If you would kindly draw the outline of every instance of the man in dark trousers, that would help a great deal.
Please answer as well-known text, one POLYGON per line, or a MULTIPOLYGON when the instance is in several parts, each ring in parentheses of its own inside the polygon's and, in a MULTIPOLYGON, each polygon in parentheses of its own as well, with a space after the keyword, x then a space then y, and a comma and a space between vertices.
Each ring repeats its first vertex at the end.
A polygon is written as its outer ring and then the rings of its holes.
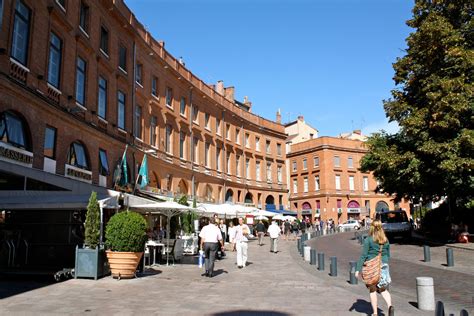
POLYGON ((261 247, 263 244, 263 238, 265 234, 265 226, 261 220, 257 223, 256 228, 256 229, 258 236, 258 242, 261 247))
POLYGON ((222 236, 221 231, 216 224, 216 220, 213 216, 210 220, 208 225, 204 226, 199 235, 201 238, 201 250, 203 250, 205 255, 205 267, 206 271, 202 276, 213 277, 214 264, 215 260, 216 253, 219 248, 219 243, 222 250, 224 247, 224 242, 222 236))

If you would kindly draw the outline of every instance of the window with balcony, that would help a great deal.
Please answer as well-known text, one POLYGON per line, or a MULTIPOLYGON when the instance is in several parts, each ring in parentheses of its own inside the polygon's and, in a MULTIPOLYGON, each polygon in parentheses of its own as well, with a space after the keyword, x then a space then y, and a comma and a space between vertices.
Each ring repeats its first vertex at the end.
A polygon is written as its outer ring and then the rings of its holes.
POLYGON ((186 135, 184 131, 180 131, 180 139, 179 154, 181 159, 185 159, 185 143, 186 135))
POLYGON ((100 37, 100 50, 108 56, 109 48, 109 34, 107 29, 103 26, 101 26, 100 37))
POLYGON ((76 64, 76 102, 83 106, 85 105, 85 96, 86 74, 86 63, 81 57, 77 57, 76 64))
POLYGON ((107 104, 107 80, 106 80, 101 76, 99 76, 98 87, 98 116, 104 119, 106 118, 107 104))
POLYGON ((172 141, 172 126, 168 124, 166 125, 165 138, 165 149, 166 153, 171 153, 172 149, 171 147, 172 141))
POLYGON ((156 134, 157 124, 157 117, 155 116, 151 116, 150 121, 150 145, 154 147, 156 147, 156 140, 157 132, 156 134))
POLYGON ((11 57, 18 62, 25 66, 27 65, 28 54, 30 21, 31 15, 31 10, 26 6, 22 0, 16 1, 14 16, 13 29, 12 40, 11 57))
POLYGON ((267 182, 272 182, 272 165, 271 163, 267 163, 267 182))
POLYGON ((152 77, 151 93, 153 97, 159 98, 158 87, 158 78, 155 76, 152 77))
POLYGON ((140 106, 136 106, 135 111, 135 117, 134 115, 135 120, 134 129, 135 129, 134 134, 135 137, 139 139, 142 139, 142 109, 140 106))
POLYGON ((205 113, 205 128, 209 130, 210 130, 210 115, 209 113, 205 113))
POLYGON ((121 45, 119 45, 119 68, 125 72, 127 71, 127 50, 125 46, 121 45))
POLYGON ((125 130, 125 102, 126 98, 125 94, 121 91, 119 90, 117 94, 117 104, 118 108, 117 123, 118 128, 125 130))
POLYGON ((88 6, 82 1, 81 0, 80 10, 79 25, 83 32, 87 34, 89 31, 89 6, 88 6))
POLYGON ((53 33, 50 33, 49 59, 48 68, 48 83, 55 87, 59 89, 60 83, 60 76, 62 56, 62 40, 58 36, 53 33))
POLYGON ((260 161, 257 161, 256 164, 256 179, 257 181, 261 181, 261 165, 260 161))
POLYGON ((137 63, 136 66, 136 77, 135 79, 137 84, 140 84, 138 85, 143 86, 143 65, 141 63, 137 63))
POLYGON ((173 92, 171 88, 167 87, 165 92, 166 104, 168 107, 172 107, 173 92))
POLYGON ((206 167, 210 167, 210 143, 206 142, 205 145, 205 163, 206 167))

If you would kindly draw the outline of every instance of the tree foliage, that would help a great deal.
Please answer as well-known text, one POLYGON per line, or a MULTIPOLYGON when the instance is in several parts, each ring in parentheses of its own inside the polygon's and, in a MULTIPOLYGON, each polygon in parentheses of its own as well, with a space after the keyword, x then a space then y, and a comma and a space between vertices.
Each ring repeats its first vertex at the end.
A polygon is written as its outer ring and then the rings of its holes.
POLYGON ((95 249, 99 243, 100 233, 100 211, 96 192, 92 191, 90 197, 87 209, 85 225, 85 239, 84 241, 85 245, 93 249, 95 249))
POLYGON ((384 102, 384 109, 389 120, 398 122, 400 129, 398 133, 390 136, 384 132, 372 135, 368 142, 369 153, 362 159, 361 168, 365 172, 372 171, 385 192, 396 195, 397 199, 405 198, 417 200, 421 198, 425 201, 435 201, 443 197, 466 206, 472 204, 473 194, 474 138, 473 125, 474 25, 472 0, 416 0, 412 18, 406 24, 414 29, 407 39, 406 55, 397 59, 393 66, 395 73, 394 80, 397 87, 391 92, 392 98, 384 102))

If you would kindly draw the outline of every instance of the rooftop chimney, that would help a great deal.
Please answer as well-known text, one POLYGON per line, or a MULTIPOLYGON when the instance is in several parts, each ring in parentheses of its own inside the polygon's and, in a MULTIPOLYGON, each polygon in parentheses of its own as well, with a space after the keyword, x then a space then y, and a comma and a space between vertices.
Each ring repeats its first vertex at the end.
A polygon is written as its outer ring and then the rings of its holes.
POLYGON ((251 103, 248 99, 248 96, 244 96, 244 100, 243 104, 245 105, 250 109, 252 105, 252 101, 251 103))
POLYGON ((298 117, 298 121, 304 121, 304 116, 303 115, 299 115, 298 117))
POLYGON ((281 124, 281 112, 279 108, 276 114, 276 122, 280 124, 281 124))
POLYGON ((225 97, 230 101, 233 102, 235 101, 235 95, 234 97, 235 88, 233 87, 226 87, 228 88, 224 88, 225 97))
POLYGON ((218 80, 220 81, 217 81, 216 88, 215 87, 216 92, 222 95, 225 95, 224 89, 224 85, 222 80, 218 80))

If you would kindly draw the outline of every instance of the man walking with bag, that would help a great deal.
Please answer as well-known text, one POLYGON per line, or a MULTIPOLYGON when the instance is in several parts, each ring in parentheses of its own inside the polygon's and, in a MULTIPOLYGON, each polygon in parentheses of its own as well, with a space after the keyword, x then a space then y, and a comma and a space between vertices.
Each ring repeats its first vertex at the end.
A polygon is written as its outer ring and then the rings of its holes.
POLYGON ((224 250, 224 242, 222 237, 221 230, 217 226, 216 220, 213 216, 210 220, 208 225, 204 226, 199 235, 201 239, 201 245, 200 249, 204 251, 205 259, 205 267, 206 271, 202 276, 213 277, 214 264, 217 250, 219 249, 219 244, 221 244, 221 249, 224 250))

